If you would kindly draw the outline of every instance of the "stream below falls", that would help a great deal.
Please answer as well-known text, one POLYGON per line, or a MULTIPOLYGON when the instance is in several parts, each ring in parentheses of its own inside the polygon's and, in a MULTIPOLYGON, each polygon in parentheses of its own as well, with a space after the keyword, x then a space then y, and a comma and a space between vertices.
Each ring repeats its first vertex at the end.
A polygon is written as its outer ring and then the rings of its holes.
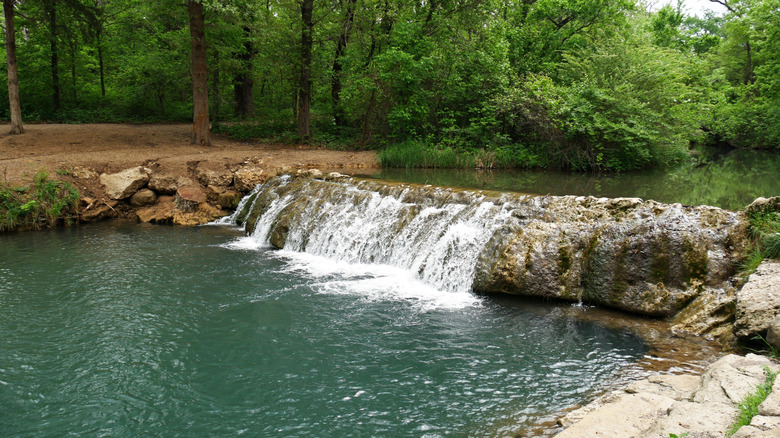
POLYGON ((231 226, 180 228, 113 222, 30 233, 0 234, 0 429, 5 437, 60 436, 226 436, 331 437, 404 436, 433 437, 500 436, 549 420, 561 411, 586 401, 615 384, 647 374, 647 369, 696 370, 717 351, 712 346, 685 342, 666 336, 663 323, 620 315, 585 306, 482 297, 456 288, 441 290, 396 267, 335 261, 321 256, 274 249, 231 226))

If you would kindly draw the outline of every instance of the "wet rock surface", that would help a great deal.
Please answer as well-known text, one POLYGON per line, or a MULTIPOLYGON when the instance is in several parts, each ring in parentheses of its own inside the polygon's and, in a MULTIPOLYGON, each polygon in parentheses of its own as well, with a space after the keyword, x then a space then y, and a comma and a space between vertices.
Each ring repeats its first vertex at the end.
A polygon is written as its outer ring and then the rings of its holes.
MULTIPOLYGON (((327 180, 292 176, 270 180, 237 219, 250 233, 254 232, 257 219, 284 198, 285 205, 273 212, 267 236, 274 246, 284 247, 293 233, 297 251, 311 248, 310 237, 318 233, 318 228, 338 219, 345 228, 361 222, 374 231, 363 236, 360 227, 342 237, 349 241, 339 243, 354 261, 395 263, 399 258, 389 254, 428 253, 432 244, 445 252, 476 251, 472 267, 460 266, 474 271, 471 288, 481 293, 504 293, 598 304, 651 316, 671 316, 705 292, 728 298, 746 229, 741 214, 707 206, 693 207, 629 198, 612 199, 576 196, 541 196, 461 190, 409 184, 397 184, 329 176, 327 180), (488 229, 491 235, 470 237, 470 233, 488 229), (443 217, 446 224, 426 230, 443 217)), ((432 281, 446 281, 447 271, 456 268, 431 256, 409 261, 409 267, 432 281)), ((729 307, 727 303, 715 303, 715 309, 729 307)))

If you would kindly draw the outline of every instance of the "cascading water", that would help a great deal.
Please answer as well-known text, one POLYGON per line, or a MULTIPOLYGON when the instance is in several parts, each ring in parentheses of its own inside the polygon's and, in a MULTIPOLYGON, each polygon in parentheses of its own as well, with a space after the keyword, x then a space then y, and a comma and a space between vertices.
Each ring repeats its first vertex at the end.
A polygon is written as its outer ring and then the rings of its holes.
POLYGON ((236 212, 225 222, 232 223, 241 222, 240 212, 260 208, 264 211, 249 228, 253 238, 264 243, 273 240, 273 229, 294 203, 306 202, 305 214, 290 223, 282 248, 351 263, 388 265, 413 272, 416 277, 439 290, 453 292, 466 292, 471 290, 478 257, 497 229, 505 225, 510 216, 506 209, 478 196, 468 203, 443 203, 423 206, 405 199, 409 194, 408 190, 382 194, 357 185, 337 194, 327 193, 330 186, 341 186, 337 183, 311 179, 307 181, 317 193, 300 197, 298 192, 274 196, 266 206, 261 207, 257 204, 268 197, 273 190, 285 187, 293 181, 289 175, 274 183, 257 188, 243 199, 236 212))
POLYGON ((744 229, 739 214, 712 207, 690 207, 631 198, 603 198, 564 196, 542 196, 462 190, 410 184, 398 184, 356 179, 327 180, 286 175, 269 180, 248 195, 227 222, 242 225, 256 242, 349 263, 391 266, 409 271, 418 279, 439 290, 450 292, 502 292, 602 304, 640 313, 660 316, 673 314, 707 288, 723 288, 733 274, 744 229))

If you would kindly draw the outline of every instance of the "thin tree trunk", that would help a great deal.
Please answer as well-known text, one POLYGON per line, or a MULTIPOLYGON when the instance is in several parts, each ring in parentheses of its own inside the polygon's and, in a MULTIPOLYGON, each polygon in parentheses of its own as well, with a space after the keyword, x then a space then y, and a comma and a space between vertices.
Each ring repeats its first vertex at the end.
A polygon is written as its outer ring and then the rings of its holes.
POLYGON ((6 28, 6 44, 8 80, 8 88, 10 109, 11 121, 11 129, 10 134, 20 134, 24 133, 22 121, 19 94, 15 36, 14 17, 14 0, 3 0, 3 10, 5 18, 6 28))
POLYGON ((241 67, 234 81, 234 92, 236 112, 240 118, 245 119, 252 117, 254 114, 254 87, 253 64, 255 54, 255 50, 251 38, 251 29, 246 25, 243 30, 245 39, 244 44, 244 51, 238 55, 241 67))
POLYGON ((97 48, 99 64, 99 70, 101 90, 102 97, 105 97, 106 95, 105 79, 104 62, 102 44, 101 38, 99 36, 97 48))
POLYGON ((203 5, 195 0, 188 0, 192 54, 193 104, 193 130, 192 143, 204 146, 210 146, 209 110, 205 34, 205 28, 203 10, 203 5))
POLYGON ((213 96, 213 105, 214 105, 212 118, 214 123, 218 123, 220 121, 221 113, 221 105, 222 101, 221 94, 221 83, 220 58, 219 51, 216 51, 215 56, 215 60, 216 68, 214 69, 213 78, 212 92, 213 96))
POLYGON ((50 36, 51 66, 52 90, 52 96, 54 111, 59 111, 61 107, 60 90, 58 67, 58 34, 56 12, 56 0, 48 0, 45 4, 49 20, 50 36))
POLYGON ((298 136, 305 141, 309 139, 311 135, 311 118, 310 113, 311 91, 311 66, 312 60, 313 30, 313 0, 302 0, 301 4, 302 30, 302 37, 301 68, 299 88, 298 111, 298 136))
POLYGON ((342 70, 341 58, 346 50, 349 40, 350 31, 354 18, 354 9, 357 0, 348 0, 344 26, 337 42, 332 70, 331 85, 331 100, 334 119, 336 126, 342 127, 346 126, 346 118, 344 110, 341 104, 341 94, 342 86, 341 82, 342 70))

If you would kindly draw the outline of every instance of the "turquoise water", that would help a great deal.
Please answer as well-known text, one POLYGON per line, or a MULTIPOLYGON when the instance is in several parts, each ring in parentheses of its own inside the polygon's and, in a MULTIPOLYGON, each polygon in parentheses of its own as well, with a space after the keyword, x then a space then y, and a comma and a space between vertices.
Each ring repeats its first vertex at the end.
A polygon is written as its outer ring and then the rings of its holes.
POLYGON ((680 203, 688 205, 709 205, 732 210, 742 209, 758 197, 780 196, 780 153, 742 150, 727 153, 708 156, 702 154, 698 159, 699 165, 686 165, 676 169, 609 174, 579 173, 551 171, 501 171, 483 172, 450 170, 384 169, 374 178, 448 186, 539 194, 564 195, 589 195, 599 197, 635 197, 667 203, 680 203))
POLYGON ((559 307, 521 302, 511 306, 490 299, 433 290, 390 268, 343 264, 248 244, 239 231, 228 227, 181 228, 115 223, 0 236, 0 435, 5 437, 76 436, 210 436, 347 437, 386 436, 453 437, 504 434, 588 398, 646 353, 646 345, 632 333, 566 317, 559 307))

